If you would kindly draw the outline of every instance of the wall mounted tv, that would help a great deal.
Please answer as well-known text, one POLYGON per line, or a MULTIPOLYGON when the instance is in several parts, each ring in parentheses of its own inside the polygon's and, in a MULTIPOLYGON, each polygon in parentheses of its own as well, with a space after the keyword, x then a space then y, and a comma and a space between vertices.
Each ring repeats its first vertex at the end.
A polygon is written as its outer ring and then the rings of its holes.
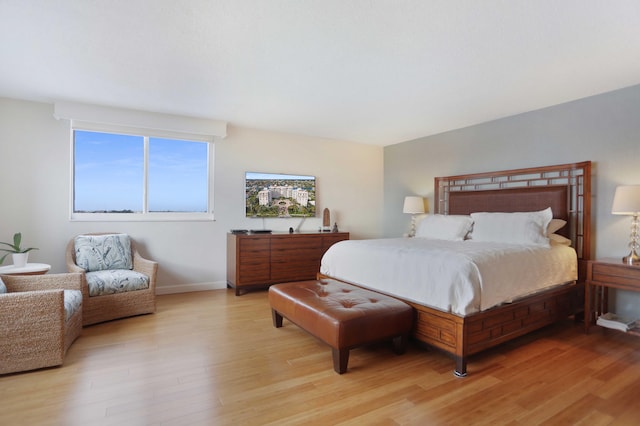
POLYGON ((246 217, 265 218, 291 218, 312 217, 316 216, 316 180, 314 176, 273 173, 245 172, 245 195, 246 217))

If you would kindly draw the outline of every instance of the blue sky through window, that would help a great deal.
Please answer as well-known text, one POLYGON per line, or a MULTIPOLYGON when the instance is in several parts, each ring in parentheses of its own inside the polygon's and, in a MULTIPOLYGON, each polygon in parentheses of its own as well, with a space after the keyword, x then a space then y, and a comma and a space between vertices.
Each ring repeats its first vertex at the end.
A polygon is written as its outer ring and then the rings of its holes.
POLYGON ((154 138, 150 138, 149 147, 149 211, 156 212, 170 211, 175 212, 206 212, 208 195, 208 143, 154 138))
MULTIPOLYGON (((136 136, 75 130, 74 212, 143 212, 144 155, 144 136, 136 136)), ((208 196, 208 143, 157 138, 149 138, 148 191, 148 209, 152 212, 206 212, 208 196)))

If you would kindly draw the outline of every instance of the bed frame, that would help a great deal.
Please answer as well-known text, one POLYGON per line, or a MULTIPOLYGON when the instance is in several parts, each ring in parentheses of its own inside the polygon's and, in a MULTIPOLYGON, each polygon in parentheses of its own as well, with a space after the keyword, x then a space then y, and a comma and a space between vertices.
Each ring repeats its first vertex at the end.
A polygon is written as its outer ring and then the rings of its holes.
POLYGON ((586 263, 590 259, 591 245, 590 233, 591 177, 591 161, 578 163, 435 178, 435 213, 446 214, 468 214, 474 212, 510 212, 535 211, 551 207, 555 218, 566 219, 567 225, 559 232, 571 239, 578 256, 578 280, 516 301, 466 316, 461 316, 405 300, 417 311, 412 335, 417 340, 442 350, 451 355, 455 361, 455 375, 462 377, 467 375, 467 357, 578 313, 583 309, 584 285, 586 274, 586 263))

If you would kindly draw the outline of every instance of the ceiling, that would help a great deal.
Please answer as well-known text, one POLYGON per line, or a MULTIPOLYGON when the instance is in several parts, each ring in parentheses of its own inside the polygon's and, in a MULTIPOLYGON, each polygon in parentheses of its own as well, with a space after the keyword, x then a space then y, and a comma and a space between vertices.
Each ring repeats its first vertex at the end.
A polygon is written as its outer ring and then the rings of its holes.
POLYGON ((0 96, 46 102, 71 101, 223 120, 239 126, 378 145, 388 145, 590 96, 640 83, 640 2, 636 0, 397 0, 95 0, 0 0, 0 96))

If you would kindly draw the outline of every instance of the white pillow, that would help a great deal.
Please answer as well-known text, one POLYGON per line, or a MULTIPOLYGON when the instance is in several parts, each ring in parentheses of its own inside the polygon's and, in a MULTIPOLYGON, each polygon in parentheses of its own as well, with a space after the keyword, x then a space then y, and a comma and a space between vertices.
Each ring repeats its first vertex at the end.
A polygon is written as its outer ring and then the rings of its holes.
POLYGON ((7 293, 7 289, 4 283, 0 277, 0 294, 2 294, 7 293))
POLYGON ((436 239, 443 240, 460 241, 464 240, 466 236, 471 229, 473 222, 470 216, 460 215, 448 215, 432 214, 424 217, 418 224, 415 237, 419 238, 436 239))
POLYGON ((551 219, 551 220, 547 228, 547 235, 549 236, 555 233, 559 230, 566 225, 567 221, 560 219, 551 219))
POLYGON ((472 213, 471 216, 474 222, 473 229, 471 233, 471 239, 475 241, 500 242, 517 244, 538 245, 549 246, 549 240, 547 236, 547 228, 552 218, 552 210, 549 208, 536 212, 494 213, 472 213))

